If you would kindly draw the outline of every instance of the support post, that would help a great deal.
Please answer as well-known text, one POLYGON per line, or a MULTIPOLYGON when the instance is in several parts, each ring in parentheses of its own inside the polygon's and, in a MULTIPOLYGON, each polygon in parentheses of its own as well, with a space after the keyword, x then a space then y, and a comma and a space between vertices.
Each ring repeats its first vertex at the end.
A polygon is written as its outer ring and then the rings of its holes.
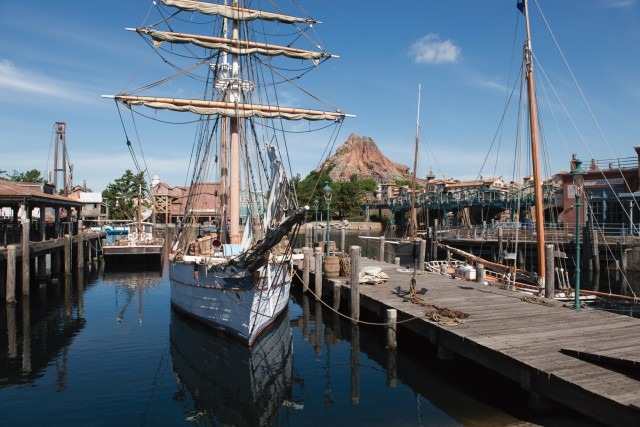
POLYGON ((350 296, 350 307, 352 322, 356 324, 359 319, 360 309, 359 282, 360 260, 360 254, 361 248, 358 246, 350 246, 350 262, 351 268, 350 285, 351 289, 350 296))
POLYGON ((332 280, 333 284, 333 308, 336 312, 339 311, 341 299, 341 290, 342 284, 340 280, 332 280))
POLYGON ((17 249, 17 245, 7 245, 7 264, 6 287, 6 291, 5 300, 7 304, 16 304, 16 275, 17 249))
POLYGON ((425 239, 420 239, 419 255, 418 264, 418 271, 425 271, 426 246, 427 243, 425 239))
POLYGON ((27 217, 22 220, 22 295, 26 296, 30 295, 30 221, 27 217))
POLYGON ((319 247, 314 248, 315 264, 315 286, 314 291, 316 299, 319 300, 322 298, 322 279, 323 281, 322 264, 323 258, 322 253, 322 249, 323 248, 319 247))
POLYGON ((302 247, 303 258, 303 270, 302 285, 303 293, 306 293, 308 290, 310 275, 311 257, 312 253, 310 247, 302 247))
POLYGON ((545 248, 546 265, 545 280, 545 297, 554 299, 555 295, 555 274, 554 276, 555 269, 554 248, 553 244, 547 244, 545 248))
POLYGON ((386 321, 385 319, 386 326, 386 348, 390 350, 395 350, 397 347, 397 309, 386 309, 386 321))
POLYGON ((476 282, 482 284, 484 284, 485 278, 485 271, 484 264, 480 263, 476 263, 476 282))
POLYGON ((77 268, 84 268, 84 235, 82 227, 82 220, 78 220, 77 241, 77 268))
POLYGON ((385 260, 385 236, 381 236, 380 239, 379 257, 379 261, 384 262, 385 260))
POLYGON ((345 252, 345 248, 346 232, 345 228, 342 228, 341 231, 340 250, 340 251, 344 253, 345 252))
POLYGON ((64 243, 64 258, 63 262, 64 266, 64 275, 71 275, 72 263, 71 237, 69 234, 65 234, 63 241, 64 243))

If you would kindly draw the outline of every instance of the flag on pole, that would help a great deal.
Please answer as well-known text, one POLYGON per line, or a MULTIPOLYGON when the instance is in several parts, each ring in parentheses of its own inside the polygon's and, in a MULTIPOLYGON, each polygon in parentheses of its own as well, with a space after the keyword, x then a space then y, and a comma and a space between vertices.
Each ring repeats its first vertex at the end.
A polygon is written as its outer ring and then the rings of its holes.
POLYGON ((517 5, 518 10, 523 14, 525 14, 524 5, 524 1, 522 0, 518 0, 517 5))

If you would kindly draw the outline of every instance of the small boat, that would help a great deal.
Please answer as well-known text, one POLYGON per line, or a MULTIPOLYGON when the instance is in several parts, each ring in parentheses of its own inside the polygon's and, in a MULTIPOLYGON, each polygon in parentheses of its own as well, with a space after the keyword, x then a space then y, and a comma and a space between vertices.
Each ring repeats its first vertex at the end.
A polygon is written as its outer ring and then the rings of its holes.
POLYGON ((178 381, 178 395, 190 398, 193 407, 188 409, 187 420, 196 425, 263 426, 274 425, 281 407, 291 400, 291 389, 293 377, 293 358, 292 335, 287 309, 282 313, 271 327, 250 347, 218 331, 212 330, 172 310, 170 328, 170 351, 173 369, 178 381))
POLYGON ((115 221, 110 224, 103 227, 106 234, 106 238, 102 248, 105 257, 129 257, 129 260, 133 260, 139 256, 157 257, 161 259, 165 242, 163 237, 159 237, 155 229, 155 224, 147 222, 130 222, 132 221, 120 222, 115 221))
POLYGON ((215 2, 176 0, 157 0, 152 7, 157 14, 157 21, 133 30, 143 37, 172 75, 140 88, 109 96, 128 109, 151 108, 154 119, 166 114, 165 123, 193 121, 195 136, 186 137, 194 142, 189 170, 189 190, 183 214, 170 255, 171 303, 174 308, 215 328, 221 329, 251 345, 288 305, 294 259, 291 245, 307 215, 308 206, 299 206, 285 170, 290 161, 286 155, 287 139, 300 132, 295 121, 306 121, 309 133, 316 122, 319 131, 328 125, 339 126, 348 115, 302 87, 305 75, 333 56, 313 42, 308 49, 300 44, 309 42, 309 29, 318 22, 310 17, 286 14, 274 5, 272 11, 252 9, 250 1, 239 0, 215 2), (289 90, 296 91, 312 105, 301 108, 279 105, 280 100, 293 98, 289 90), (220 227, 207 233, 201 233, 202 211, 220 227), (292 38, 280 46, 269 43, 268 34, 288 35, 292 38), (154 90, 152 95, 144 96, 140 92, 154 90), (183 87, 174 80, 184 81, 183 87))

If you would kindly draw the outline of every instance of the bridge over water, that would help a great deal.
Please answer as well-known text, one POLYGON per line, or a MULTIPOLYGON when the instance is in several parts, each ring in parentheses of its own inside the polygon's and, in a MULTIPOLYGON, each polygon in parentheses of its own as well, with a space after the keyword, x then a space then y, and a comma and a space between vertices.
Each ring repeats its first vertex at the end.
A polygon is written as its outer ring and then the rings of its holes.
MULTIPOLYGON (((516 220, 516 213, 520 212, 519 218, 527 218, 526 212, 534 205, 534 195, 530 187, 517 191, 507 191, 495 189, 462 189, 458 190, 420 193, 416 197, 416 206, 419 216, 418 222, 424 227, 437 224, 441 225, 480 224, 486 221, 490 222, 497 215, 508 210, 510 214, 510 221, 516 220)), ((392 224, 403 226, 408 219, 408 213, 411 208, 411 194, 407 193, 397 197, 384 200, 375 200, 364 206, 365 214, 368 218, 372 210, 378 211, 378 216, 382 217, 384 211, 388 211, 392 224)), ((556 200, 557 187, 549 186, 544 186, 543 198, 545 209, 545 219, 552 221, 556 220, 552 213, 558 206, 556 200)))

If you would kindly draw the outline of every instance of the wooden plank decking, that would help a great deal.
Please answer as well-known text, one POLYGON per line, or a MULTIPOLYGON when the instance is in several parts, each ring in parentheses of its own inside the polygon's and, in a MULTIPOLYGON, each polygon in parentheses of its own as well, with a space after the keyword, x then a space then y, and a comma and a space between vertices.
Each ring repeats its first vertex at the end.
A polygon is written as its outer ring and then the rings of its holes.
MULTIPOLYGON (((397 309, 399 327, 411 329, 438 347, 440 354, 455 354, 473 361, 518 383, 524 389, 530 392, 531 402, 543 405, 547 399, 558 402, 606 425, 615 426, 640 426, 640 319, 633 318, 590 308, 577 311, 554 300, 545 300, 542 304, 523 300, 523 294, 431 273, 422 272, 416 275, 416 290, 426 288, 428 292, 421 296, 422 304, 410 302, 396 292, 398 285, 404 292, 409 290, 411 274, 397 272, 395 265, 362 258, 359 267, 380 266, 390 277, 387 282, 376 285, 359 284, 361 306, 383 318, 387 308, 397 309), (462 323, 452 326, 425 318, 425 314, 433 310, 429 305, 450 309, 468 314, 462 323), (415 317, 414 321, 402 322, 415 317)), ((349 300, 348 278, 342 277, 342 300, 349 300)), ((329 282, 325 280, 323 294, 330 295, 329 282)))

